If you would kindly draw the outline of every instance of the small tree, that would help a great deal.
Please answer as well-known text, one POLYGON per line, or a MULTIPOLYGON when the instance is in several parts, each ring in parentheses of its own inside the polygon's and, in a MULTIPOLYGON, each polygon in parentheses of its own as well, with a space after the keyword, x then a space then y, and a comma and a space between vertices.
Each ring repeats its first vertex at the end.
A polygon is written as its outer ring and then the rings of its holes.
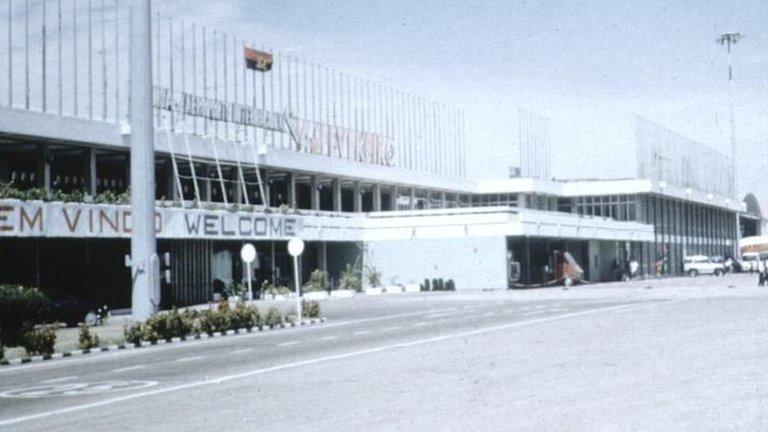
POLYGON ((327 272, 317 269, 310 274, 309 282, 305 286, 305 291, 322 291, 327 288, 327 272))
POLYGON ((346 264, 345 269, 341 273, 339 279, 339 289, 346 290, 351 290, 360 291, 361 287, 361 282, 358 276, 356 271, 351 264, 346 264))

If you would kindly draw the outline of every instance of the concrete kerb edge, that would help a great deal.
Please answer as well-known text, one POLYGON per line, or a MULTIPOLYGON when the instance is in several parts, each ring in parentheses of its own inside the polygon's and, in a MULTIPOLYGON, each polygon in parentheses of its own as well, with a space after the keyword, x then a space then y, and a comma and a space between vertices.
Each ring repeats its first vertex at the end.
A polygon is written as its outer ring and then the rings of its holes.
POLYGON ((31 363, 37 363, 45 361, 71 357, 76 357, 94 353, 111 352, 122 350, 130 350, 148 347, 155 345, 173 344, 230 336, 292 328, 308 325, 312 325, 326 322, 326 317, 306 319, 298 323, 292 322, 277 326, 256 326, 249 328, 230 329, 224 333, 216 332, 210 335, 206 333, 194 334, 181 338, 175 337, 169 340, 161 339, 154 341, 144 341, 134 344, 130 343, 114 344, 103 347, 99 347, 91 349, 79 349, 70 351, 56 352, 52 354, 39 355, 8 360, 6 359, 0 360, 0 367, 5 366, 14 366, 31 363))

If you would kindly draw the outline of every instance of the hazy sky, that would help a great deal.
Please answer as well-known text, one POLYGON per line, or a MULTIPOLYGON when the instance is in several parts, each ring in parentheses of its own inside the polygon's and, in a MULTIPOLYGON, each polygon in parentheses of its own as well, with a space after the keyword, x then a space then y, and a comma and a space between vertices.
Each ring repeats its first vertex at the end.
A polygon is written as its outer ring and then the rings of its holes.
MULTIPOLYGON (((194 2, 170 0, 157 3, 161 11, 174 17, 206 23, 281 50, 289 52, 463 108, 467 114, 467 134, 471 174, 482 177, 506 175, 508 166, 517 163, 516 107, 524 107, 551 119, 551 135, 555 151, 554 172, 560 176, 634 176, 634 113, 640 114, 729 155, 725 50, 715 40, 724 31, 740 31, 746 36, 735 49, 737 89, 737 128, 745 173, 768 169, 768 103, 766 53, 768 46, 768 6, 762 1, 587 1, 581 2, 525 1, 253 1, 194 2)), ((742 173, 743 182, 753 188, 761 186, 742 173)))

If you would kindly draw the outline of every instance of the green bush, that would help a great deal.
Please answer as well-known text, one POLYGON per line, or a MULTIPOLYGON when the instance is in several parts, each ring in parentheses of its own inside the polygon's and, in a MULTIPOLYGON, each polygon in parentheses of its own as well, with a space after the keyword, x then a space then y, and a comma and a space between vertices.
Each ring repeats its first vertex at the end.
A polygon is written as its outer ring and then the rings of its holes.
POLYGON ((381 282, 382 272, 378 268, 374 266, 366 266, 366 270, 365 274, 370 287, 381 287, 381 282))
POLYGON ((211 308, 202 312, 199 319, 201 332, 207 333, 209 335, 215 332, 225 332, 231 328, 231 311, 227 302, 222 300, 215 309, 211 308))
POLYGON ((78 340, 78 344, 79 348, 84 350, 89 349, 95 348, 99 346, 99 338, 97 334, 92 333, 88 325, 84 325, 81 326, 79 335, 78 340))
POLYGON ((358 291, 362 290, 360 278, 358 277, 357 272, 351 264, 346 264, 345 269, 341 273, 339 279, 339 289, 346 290, 351 290, 358 291))
POLYGON ((143 323, 133 323, 135 324, 128 325, 124 327, 124 335, 127 342, 135 345, 141 343, 143 336, 143 323))
POLYGON ((231 328, 236 329, 248 329, 262 325, 261 324, 261 317, 259 311, 256 307, 250 306, 243 303, 238 303, 235 308, 231 310, 231 328))
POLYGON ((326 290, 327 284, 327 272, 317 269, 311 272, 310 277, 308 283, 304 287, 304 292, 315 292, 322 291, 326 290))
POLYGON ((232 282, 225 287, 225 293, 228 298, 236 296, 241 297, 246 293, 247 289, 244 283, 236 282, 232 282))
POLYGON ((302 310, 302 316, 309 318, 317 318, 321 316, 319 302, 315 300, 302 300, 301 306, 302 310))
POLYGON ((430 280, 425 278, 424 281, 424 282, 421 286, 421 291, 430 291, 430 280))
POLYGON ((23 338, 22 345, 25 349, 28 355, 51 355, 54 351, 54 347, 57 335, 56 332, 59 324, 52 324, 50 325, 38 325, 26 331, 23 338))
POLYGON ((29 331, 37 324, 43 323, 51 319, 52 304, 45 294, 35 288, 29 288, 17 285, 0 285, 0 344, 10 347, 22 345, 25 333, 29 331))
POLYGON ((275 307, 270 307, 267 312, 264 319, 264 325, 265 325, 271 328, 282 325, 283 323, 283 315, 280 310, 275 307))
POLYGON ((455 291, 455 283, 452 279, 448 279, 445 284, 445 290, 450 291, 455 291))

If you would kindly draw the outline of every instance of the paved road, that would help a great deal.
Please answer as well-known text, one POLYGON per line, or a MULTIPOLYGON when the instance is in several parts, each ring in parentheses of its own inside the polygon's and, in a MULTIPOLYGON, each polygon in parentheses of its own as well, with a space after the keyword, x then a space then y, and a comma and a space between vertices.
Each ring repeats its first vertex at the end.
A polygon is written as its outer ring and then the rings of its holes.
POLYGON ((328 301, 325 307, 330 322, 319 326, 225 338, 0 369, 0 431, 106 429, 147 431, 210 430, 384 430, 765 430, 768 426, 768 373, 762 363, 768 353, 767 327, 768 292, 749 287, 751 279, 733 277, 658 282, 649 290, 644 282, 580 289, 477 293, 447 293, 328 301))

